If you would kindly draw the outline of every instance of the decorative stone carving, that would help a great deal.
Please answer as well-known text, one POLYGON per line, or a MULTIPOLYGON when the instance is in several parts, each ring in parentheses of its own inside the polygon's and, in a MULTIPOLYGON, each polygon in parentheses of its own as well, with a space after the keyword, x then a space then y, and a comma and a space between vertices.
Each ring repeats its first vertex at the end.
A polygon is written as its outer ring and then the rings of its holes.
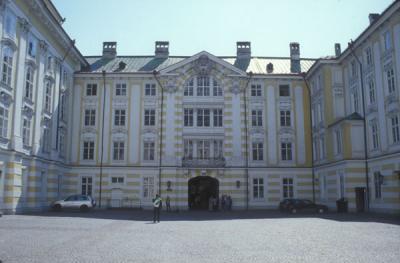
POLYGON ((203 54, 205 55, 201 55, 197 60, 193 62, 193 69, 197 74, 198 75, 202 76, 207 75, 209 75, 213 69, 215 65, 215 63, 210 60, 207 55, 203 54))
POLYGON ((89 133, 96 134, 97 132, 96 128, 92 127, 86 127, 82 128, 82 133, 89 133))
POLYGON ((32 108, 26 105, 25 105, 22 110, 22 112, 26 117, 31 118, 32 118, 32 117, 34 113, 32 108))
POLYGON ((233 84, 230 88, 230 92, 236 95, 240 93, 240 87, 238 83, 233 84))
POLYGON ((8 107, 12 102, 13 101, 12 96, 7 93, 8 92, 1 91, 0 94, 0 102, 1 102, 8 107))
POLYGON ((42 126, 50 127, 51 122, 50 118, 46 117, 43 117, 42 121, 41 122, 42 126))
POLYGON ((21 32, 25 34, 27 34, 30 30, 31 26, 29 22, 25 18, 19 17, 18 18, 18 24, 21 29, 21 32))
POLYGON ((166 92, 171 93, 175 93, 177 90, 177 85, 176 85, 174 80, 170 79, 169 79, 166 86, 165 87, 166 92))
POLYGON ((116 133, 127 134, 127 129, 124 127, 116 127, 112 129, 112 133, 116 133))
POLYGON ((44 40, 40 40, 39 43, 39 48, 42 54, 46 53, 48 49, 48 45, 46 41, 44 40))
POLYGON ((0 0, 0 14, 2 11, 3 13, 6 7, 10 2, 10 0, 0 0))

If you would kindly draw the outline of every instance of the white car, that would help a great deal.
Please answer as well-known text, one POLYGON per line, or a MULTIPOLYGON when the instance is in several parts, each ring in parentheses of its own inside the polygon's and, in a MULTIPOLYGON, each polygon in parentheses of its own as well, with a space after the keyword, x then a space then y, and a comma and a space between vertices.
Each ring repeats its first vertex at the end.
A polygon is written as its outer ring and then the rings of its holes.
POLYGON ((56 211, 60 211, 63 209, 79 209, 82 211, 87 211, 96 206, 96 201, 89 196, 85 195, 72 195, 63 200, 55 201, 52 205, 52 209, 56 211))

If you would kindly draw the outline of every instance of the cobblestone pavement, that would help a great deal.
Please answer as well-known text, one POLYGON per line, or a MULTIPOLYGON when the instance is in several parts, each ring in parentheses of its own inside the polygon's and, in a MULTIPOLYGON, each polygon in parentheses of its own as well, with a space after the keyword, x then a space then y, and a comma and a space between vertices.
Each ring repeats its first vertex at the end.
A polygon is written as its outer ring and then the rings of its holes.
POLYGON ((306 262, 397 262, 400 257, 400 218, 393 216, 367 214, 359 215, 354 214, 300 215, 288 215, 275 212, 256 211, 246 212, 200 212, 162 213, 162 223, 152 224, 150 211, 97 211, 86 213, 75 212, 45 213, 26 215, 6 215, 0 218, 0 261, 7 262, 169 262, 177 263, 186 262, 306 262))

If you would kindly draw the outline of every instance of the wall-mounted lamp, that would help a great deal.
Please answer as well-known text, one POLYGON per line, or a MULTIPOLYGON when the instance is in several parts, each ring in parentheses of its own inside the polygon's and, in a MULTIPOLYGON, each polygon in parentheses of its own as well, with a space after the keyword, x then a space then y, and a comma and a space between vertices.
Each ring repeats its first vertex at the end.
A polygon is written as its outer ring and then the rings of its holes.
POLYGON ((236 188, 239 189, 241 185, 241 183, 238 179, 236 182, 236 188))

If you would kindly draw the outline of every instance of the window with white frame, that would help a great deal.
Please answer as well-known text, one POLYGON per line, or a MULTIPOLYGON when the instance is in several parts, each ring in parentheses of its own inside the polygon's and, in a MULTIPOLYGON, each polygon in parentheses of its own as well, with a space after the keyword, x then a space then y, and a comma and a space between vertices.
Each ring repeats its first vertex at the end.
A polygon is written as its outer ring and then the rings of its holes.
POLYGON ((384 35, 384 47, 386 51, 390 49, 391 49, 391 35, 389 30, 385 32, 384 35))
POLYGON ((284 178, 282 179, 283 193, 283 198, 294 198, 294 183, 293 178, 287 177, 289 178, 284 178))
POLYGON ((144 112, 144 125, 147 126, 155 126, 155 109, 145 109, 144 112))
POLYGON ((261 142, 253 142, 252 145, 252 160, 255 161, 262 161, 264 159, 263 156, 263 143, 261 142))
POLYGON ((87 140, 83 142, 83 160, 94 160, 94 141, 92 140, 87 140))
POLYGON ((117 126, 125 126, 126 120, 126 110, 124 109, 115 109, 114 112, 114 125, 117 126))
POLYGON ((127 91, 126 84, 124 83, 117 83, 115 87, 115 95, 118 96, 126 96, 127 91))
POLYGON ((3 138, 7 138, 8 134, 8 117, 9 109, 4 106, 0 104, 0 137, 3 138))
POLYGON ((357 72, 356 63, 353 59, 353 61, 351 61, 350 68, 351 72, 350 72, 352 77, 356 77, 357 76, 357 72))
POLYGON ((290 89, 289 85, 279 85, 279 96, 282 97, 289 97, 290 95, 290 89))
POLYGON ((339 187, 339 198, 344 198, 345 196, 345 182, 344 175, 341 171, 338 175, 339 187))
POLYGON ((222 127, 223 125, 223 110, 221 109, 214 109, 213 112, 213 126, 216 127, 222 127))
POLYGON ((154 177, 144 177, 143 180, 143 197, 148 199, 153 198, 154 194, 154 177))
POLYGON ((353 102, 354 112, 359 112, 359 102, 358 89, 356 88, 354 88, 353 93, 353 102))
POLYGON ((81 194, 84 195, 92 196, 92 192, 93 182, 92 177, 87 176, 83 176, 81 180, 81 194))
POLYGON ((376 122, 374 122, 371 124, 371 128, 372 144, 372 148, 374 149, 378 149, 379 145, 379 140, 378 127, 376 122))
POLYGON ((340 130, 336 130, 335 133, 336 150, 336 154, 341 154, 342 152, 342 134, 340 130))
POLYGON ((23 117, 22 123, 23 121, 22 130, 22 137, 23 145, 26 146, 30 146, 30 142, 31 126, 31 120, 27 117, 23 117))
POLYGON ((26 69, 25 82, 25 98, 32 100, 33 94, 34 76, 33 72, 34 72, 32 67, 30 66, 29 65, 26 69))
POLYGON ((282 142, 281 145, 281 160, 286 161, 291 161, 292 159, 292 143, 290 142, 282 142))
POLYGON ((193 141, 191 140, 184 140, 184 159, 193 159, 193 141))
POLYGON ((124 141, 114 141, 113 144, 113 160, 124 160, 125 146, 124 148, 125 144, 124 141))
POLYGON ((146 161, 151 161, 155 160, 155 143, 153 142, 144 142, 144 146, 143 151, 144 149, 143 155, 143 159, 146 161))
POLYGON ((145 96, 156 96, 156 84, 152 84, 149 83, 145 84, 145 96))
POLYGON ((394 69, 393 68, 389 69, 386 73, 387 77, 387 81, 388 89, 389 94, 393 94, 395 91, 395 84, 394 69))
POLYGON ((251 113, 252 126, 255 127, 262 127, 263 125, 263 117, 262 110, 252 110, 251 113))
POLYGON ((262 89, 261 84, 252 84, 251 87, 251 96, 254 97, 261 97, 262 95, 262 89))
POLYGON ((213 83, 213 96, 221 96, 223 95, 222 88, 214 78, 213 83))
POLYGON ((60 105, 61 103, 60 110, 61 108, 60 114, 60 118, 62 121, 66 121, 67 111, 67 94, 64 92, 63 91, 60 95, 60 105))
POLYGON ((214 140, 213 144, 214 158, 222 158, 223 156, 223 141, 221 140, 214 140))
POLYGON ((90 83, 86 85, 86 96, 97 96, 97 84, 93 83, 90 83))
POLYGON ((366 61, 368 66, 372 65, 373 61, 372 56, 372 52, 371 47, 368 47, 365 51, 366 57, 366 61))
POLYGON ((399 116, 397 115, 390 117, 391 121, 392 133, 392 137, 393 143, 397 143, 400 142, 400 133, 399 120, 399 116))
POLYGON ((194 79, 193 78, 191 79, 186 83, 184 91, 184 96, 193 96, 194 83, 194 79))
POLYGON ((42 152, 44 153, 48 153, 50 152, 51 144, 51 137, 50 128, 45 126, 46 127, 43 127, 42 147, 42 152))
POLYGON ((263 178, 253 178, 253 198, 256 199, 260 199, 264 198, 264 182, 263 178))
POLYGON ((210 141, 204 140, 198 140, 197 143, 197 158, 200 159, 209 159, 210 157, 210 141))
POLYGON ((94 109, 85 109, 84 121, 84 125, 87 126, 95 126, 96 120, 96 110, 94 109))
POLYGON ((370 78, 368 82, 369 96, 369 100, 370 104, 374 104, 376 101, 375 84, 373 78, 370 78))
POLYGON ((123 184, 124 182, 124 177, 117 177, 113 176, 112 178, 111 176, 111 183, 114 184, 123 184))
POLYGON ((382 177, 380 172, 374 172, 374 185, 375 199, 381 199, 382 197, 382 177))
POLYGON ((210 127, 210 109, 197 109, 197 127, 210 127))
POLYGON ((51 81, 46 81, 45 88, 45 95, 44 110, 50 113, 52 108, 52 86, 50 82, 51 81))
POLYGON ((193 109, 185 108, 184 111, 184 126, 187 127, 193 127, 194 123, 194 111, 193 109))
POLYGON ((198 76, 197 79, 197 96, 210 96, 210 77, 206 76, 198 76))
POLYGON ((282 127, 290 127, 291 125, 291 111, 287 110, 281 110, 280 113, 280 123, 282 127))
POLYGON ((325 140, 323 135, 321 135, 320 138, 320 144, 319 142, 320 150, 320 159, 322 160, 324 159, 326 155, 325 154, 325 140))
POLYGON ((3 83, 8 86, 11 87, 12 80, 13 66, 13 52, 10 47, 7 47, 7 46, 3 48, 2 75, 2 83, 3 83))

